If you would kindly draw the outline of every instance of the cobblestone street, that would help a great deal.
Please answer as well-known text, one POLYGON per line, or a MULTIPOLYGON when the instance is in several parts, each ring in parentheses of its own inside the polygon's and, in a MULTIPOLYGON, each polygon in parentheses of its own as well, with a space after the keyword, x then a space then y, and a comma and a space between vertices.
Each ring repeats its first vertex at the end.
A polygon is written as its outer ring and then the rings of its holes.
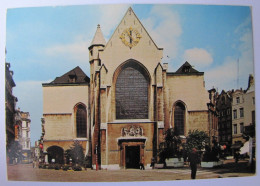
MULTIPOLYGON (((20 164, 16 165, 9 165, 7 169, 9 181, 33 181, 56 182, 114 182, 143 181, 158 181, 181 180, 190 180, 190 171, 189 167, 169 169, 160 169, 148 170, 142 171, 137 169, 117 170, 103 170, 97 171, 88 169, 83 171, 70 171, 56 170, 44 169, 32 168, 32 164, 20 164)), ((253 176, 256 174, 251 172, 247 161, 241 161, 237 164, 234 163, 234 160, 226 160, 223 166, 219 168, 210 169, 202 168, 198 168, 196 180, 197 179, 224 178, 253 176)))

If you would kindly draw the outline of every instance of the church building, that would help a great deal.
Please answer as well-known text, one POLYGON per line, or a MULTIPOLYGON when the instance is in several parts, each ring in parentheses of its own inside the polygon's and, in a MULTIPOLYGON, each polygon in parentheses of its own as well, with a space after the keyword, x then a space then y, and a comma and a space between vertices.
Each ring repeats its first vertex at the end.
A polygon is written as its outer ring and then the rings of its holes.
POLYGON ((109 169, 138 168, 140 160, 143 156, 145 168, 150 168, 151 158, 157 158, 159 145, 164 139, 164 131, 174 127, 182 137, 187 136, 189 131, 198 130, 209 132, 211 126, 209 110, 207 105, 211 102, 209 94, 205 87, 204 73, 196 70, 186 61, 176 72, 168 72, 168 63, 163 63, 163 48, 158 47, 131 8, 129 8, 109 40, 106 43, 99 24, 89 49, 90 78, 78 67, 59 77, 50 83, 43 83, 43 116, 45 133, 43 139, 43 150, 46 154, 46 162, 55 157, 61 164, 64 160, 64 153, 76 140, 80 142, 85 150, 85 155, 92 156, 92 165, 109 169))

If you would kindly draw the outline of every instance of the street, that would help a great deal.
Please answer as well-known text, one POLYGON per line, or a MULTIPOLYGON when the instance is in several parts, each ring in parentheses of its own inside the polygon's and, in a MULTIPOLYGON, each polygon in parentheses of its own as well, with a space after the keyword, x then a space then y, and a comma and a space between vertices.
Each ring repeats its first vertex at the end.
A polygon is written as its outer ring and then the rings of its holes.
MULTIPOLYGON (((74 171, 68 171, 48 169, 43 169, 33 168, 31 164, 20 164, 16 165, 8 165, 7 170, 8 177, 9 181, 33 181, 56 182, 117 182, 140 181, 159 181, 182 180, 190 180, 190 171, 190 167, 167 169, 140 170, 137 169, 117 170, 102 170, 98 171, 94 170, 74 171)), ((196 179, 224 178, 240 177, 251 176, 255 175, 248 166, 248 161, 244 160, 239 161, 237 164, 232 160, 225 160, 223 166, 218 168, 198 168, 197 175, 196 179)))

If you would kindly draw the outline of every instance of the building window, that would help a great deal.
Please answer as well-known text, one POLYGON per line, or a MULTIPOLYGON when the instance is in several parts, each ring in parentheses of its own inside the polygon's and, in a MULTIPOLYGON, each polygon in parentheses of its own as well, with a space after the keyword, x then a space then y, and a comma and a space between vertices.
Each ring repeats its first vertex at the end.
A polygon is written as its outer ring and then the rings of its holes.
POLYGON ((237 119, 237 110, 233 110, 233 118, 236 119, 237 119))
POLYGON ((236 97, 236 103, 239 104, 240 102, 240 97, 236 97))
POLYGON ((237 124, 234 124, 234 134, 237 134, 237 124))
POLYGON ((244 123, 240 123, 240 133, 243 133, 244 131, 244 123))
POLYGON ((117 79, 116 84, 116 119, 148 119, 148 81, 147 76, 144 71, 141 67, 135 64, 131 63, 124 67, 124 68, 120 73, 117 79))
POLYGON ((255 105, 255 97, 252 97, 253 105, 255 105))
POLYGON ((174 124, 175 130, 177 130, 178 135, 184 135, 184 130, 185 114, 185 108, 183 104, 181 103, 177 103, 174 110, 174 124))
POLYGON ((242 108, 240 108, 240 117, 244 117, 244 109, 242 108))
POLYGON ((230 108, 228 108, 227 111, 227 115, 230 115, 230 108))
POLYGON ((255 111, 252 111, 252 124, 255 124, 255 111))
POLYGON ((78 105, 76 109, 77 109, 76 112, 76 125, 77 133, 77 137, 86 137, 87 135, 87 124, 86 120, 87 122, 86 108, 82 105, 78 105))

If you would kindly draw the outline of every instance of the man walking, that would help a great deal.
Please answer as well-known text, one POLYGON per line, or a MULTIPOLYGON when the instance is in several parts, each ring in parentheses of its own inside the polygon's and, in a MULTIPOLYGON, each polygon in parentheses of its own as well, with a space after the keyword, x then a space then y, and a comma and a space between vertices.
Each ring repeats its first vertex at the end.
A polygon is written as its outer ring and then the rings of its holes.
POLYGON ((197 165, 199 162, 199 158, 197 153, 197 149, 195 148, 193 148, 192 151, 189 156, 189 160, 191 169, 191 179, 195 179, 196 177, 197 165))

